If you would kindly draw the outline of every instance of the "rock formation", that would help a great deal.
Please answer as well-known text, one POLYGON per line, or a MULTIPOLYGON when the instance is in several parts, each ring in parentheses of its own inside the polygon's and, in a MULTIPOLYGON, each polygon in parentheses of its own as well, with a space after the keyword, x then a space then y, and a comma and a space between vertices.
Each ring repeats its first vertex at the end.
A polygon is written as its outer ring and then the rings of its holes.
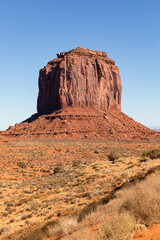
POLYGON ((154 138, 160 135, 158 132, 153 131, 138 123, 123 113, 121 111, 121 81, 118 67, 115 65, 114 61, 108 58, 106 52, 94 51, 79 47, 70 51, 57 54, 57 58, 49 62, 44 68, 40 70, 39 79, 39 92, 37 104, 37 113, 33 115, 28 119, 21 123, 14 126, 9 127, 7 131, 0 133, 1 141, 5 141, 10 138, 29 139, 40 137, 44 137, 74 139, 82 139, 86 138, 93 139, 106 139, 110 140, 135 139, 148 139, 152 137, 154 138))
POLYGON ((68 106, 77 107, 86 107, 84 106, 105 110, 110 109, 114 109, 121 110, 121 81, 118 67, 116 66, 114 61, 108 58, 106 52, 96 51, 92 51, 88 49, 79 47, 67 52, 58 53, 56 59, 50 61, 44 68, 40 70, 39 79, 39 94, 38 98, 37 109, 39 114, 50 113, 56 110, 64 108, 68 106))

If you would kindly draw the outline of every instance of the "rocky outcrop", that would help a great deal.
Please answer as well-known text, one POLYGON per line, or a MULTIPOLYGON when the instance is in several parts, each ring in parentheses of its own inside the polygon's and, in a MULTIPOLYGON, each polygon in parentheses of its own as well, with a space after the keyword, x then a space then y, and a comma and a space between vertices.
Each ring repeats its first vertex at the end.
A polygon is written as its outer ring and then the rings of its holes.
POLYGON ((77 107, 88 107, 97 108, 103 110, 112 109, 121 110, 121 81, 118 67, 116 66, 114 61, 108 58, 106 52, 96 51, 92 51, 88 49, 79 47, 67 52, 58 53, 56 59, 50 61, 44 68, 40 70, 39 79, 39 92, 37 104, 37 108, 38 114, 43 114, 50 113, 56 110, 64 108, 68 106, 77 107))

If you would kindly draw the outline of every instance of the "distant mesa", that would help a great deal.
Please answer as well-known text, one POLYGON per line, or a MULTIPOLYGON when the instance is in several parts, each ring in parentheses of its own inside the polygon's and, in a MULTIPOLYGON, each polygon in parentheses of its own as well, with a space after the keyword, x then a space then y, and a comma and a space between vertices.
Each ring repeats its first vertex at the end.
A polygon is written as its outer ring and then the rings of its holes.
POLYGON ((135 139, 147 139, 160 136, 160 134, 136 122, 131 118, 121 112, 121 94, 122 90, 121 81, 119 70, 114 61, 107 57, 107 53, 100 51, 95 51, 80 47, 78 47, 69 51, 58 53, 56 58, 48 62, 48 63, 44 68, 40 70, 39 77, 39 91, 37 103, 37 113, 33 115, 22 123, 16 125, 1 133, 0 136, 2 137, 27 139, 41 137, 76 139, 106 139, 110 140, 135 139))
POLYGON ((160 132, 160 127, 156 128, 153 128, 154 131, 160 132))

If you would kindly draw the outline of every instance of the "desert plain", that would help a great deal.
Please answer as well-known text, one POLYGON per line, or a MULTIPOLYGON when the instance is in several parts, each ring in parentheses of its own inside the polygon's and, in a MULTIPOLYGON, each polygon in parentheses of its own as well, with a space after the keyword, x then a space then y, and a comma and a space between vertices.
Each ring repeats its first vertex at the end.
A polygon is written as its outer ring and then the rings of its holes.
POLYGON ((53 139, 49 138, 47 139, 42 139, 11 141, 1 142, 0 147, 0 222, 1 229, 0 236, 1 239, 61 239, 65 238, 69 235, 72 240, 70 233, 78 231, 80 225, 86 232, 86 226, 91 233, 98 230, 104 216, 110 211, 110 207, 107 208, 108 201, 112 198, 116 198, 115 193, 119 191, 122 187, 126 187, 150 176, 158 173, 160 168, 160 158, 156 159, 144 158, 142 155, 144 151, 150 151, 153 149, 158 149, 160 145, 160 139, 144 140, 139 141, 135 140, 122 141, 88 140, 79 140, 53 139), (72 231, 60 231, 53 230, 58 221, 66 217, 71 218, 76 218, 77 224, 72 226, 72 231), (117 157, 115 160, 109 159, 109 155, 114 153, 117 157), (90 222, 85 219, 93 214, 96 214, 90 222), (87 225, 84 221, 88 221, 87 225))

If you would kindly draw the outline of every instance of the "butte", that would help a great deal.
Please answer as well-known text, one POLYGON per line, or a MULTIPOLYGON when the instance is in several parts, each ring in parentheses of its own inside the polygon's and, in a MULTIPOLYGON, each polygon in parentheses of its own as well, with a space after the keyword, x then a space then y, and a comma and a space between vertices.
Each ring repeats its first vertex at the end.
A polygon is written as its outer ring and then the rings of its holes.
POLYGON ((37 103, 37 113, 21 123, 16 125, 1 133, 1 136, 25 139, 48 137, 62 139, 64 138, 69 139, 99 139, 118 140, 147 139, 159 136, 159 134, 136 122, 121 111, 121 94, 122 90, 121 81, 119 70, 114 61, 107 57, 105 52, 89 50, 81 47, 76 48, 66 52, 58 53, 56 58, 48 62, 48 63, 44 68, 40 70, 39 77, 39 91, 37 103))

